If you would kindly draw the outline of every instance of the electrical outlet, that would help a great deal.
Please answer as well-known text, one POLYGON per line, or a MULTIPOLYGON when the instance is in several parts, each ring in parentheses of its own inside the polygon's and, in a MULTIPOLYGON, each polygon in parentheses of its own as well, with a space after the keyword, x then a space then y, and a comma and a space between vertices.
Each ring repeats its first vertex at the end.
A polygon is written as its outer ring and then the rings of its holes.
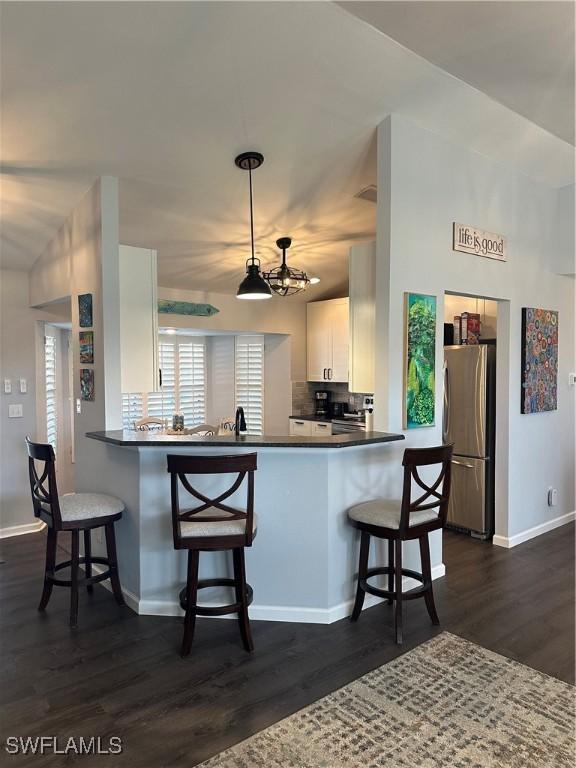
POLYGON ((555 507, 557 504, 557 499, 558 493, 557 489, 553 488, 549 488, 548 490, 548 494, 547 498, 549 507, 555 507))
POLYGON ((9 410, 8 414, 9 418, 19 418, 23 416, 23 408, 22 404, 9 404, 9 410))
POLYGON ((12 390, 12 384, 10 379, 4 379, 4 393, 7 394, 11 394, 12 390))
POLYGON ((573 373, 569 373, 569 386, 576 386, 576 373, 572 372, 573 373))
POLYGON ((24 378, 20 378, 19 383, 20 393, 22 394, 26 394, 27 392, 27 380, 24 378))

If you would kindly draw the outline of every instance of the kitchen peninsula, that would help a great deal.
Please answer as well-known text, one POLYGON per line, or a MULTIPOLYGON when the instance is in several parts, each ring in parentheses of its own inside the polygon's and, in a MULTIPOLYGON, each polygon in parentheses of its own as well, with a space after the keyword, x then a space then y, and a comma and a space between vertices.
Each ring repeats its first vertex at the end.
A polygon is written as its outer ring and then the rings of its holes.
MULTIPOLYGON (((109 469, 105 477, 110 491, 124 500, 127 509, 117 529, 121 580, 128 604, 140 614, 181 615, 178 594, 185 581, 185 553, 173 550, 171 519, 170 482, 166 467, 167 453, 199 453, 222 454, 258 451, 258 467, 255 480, 255 510, 258 516, 258 531, 253 546, 246 550, 247 577, 255 592, 250 614, 253 619, 331 623, 349 614, 354 593, 358 543, 356 531, 347 523, 346 510, 353 504, 378 496, 401 497, 403 435, 375 432, 316 437, 294 436, 181 436, 120 430, 87 433, 109 469)), ((201 579, 229 575, 230 565, 222 552, 205 553, 199 562, 201 579)), ((223 483, 222 478, 206 477, 205 490, 213 492, 223 483)), ((225 602, 225 596, 204 591, 203 602, 225 602)), ((241 488, 230 504, 245 505, 245 492, 241 488)), ((383 550, 377 553, 382 563, 383 550)))

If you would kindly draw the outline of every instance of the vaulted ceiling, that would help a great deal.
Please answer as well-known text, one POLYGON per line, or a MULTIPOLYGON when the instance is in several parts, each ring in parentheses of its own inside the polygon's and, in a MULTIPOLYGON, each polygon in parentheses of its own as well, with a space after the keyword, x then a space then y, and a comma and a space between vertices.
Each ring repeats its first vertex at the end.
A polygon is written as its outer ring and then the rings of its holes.
MULTIPOLYGON (((292 262, 323 278, 315 298, 345 290, 349 245, 374 236, 375 205, 353 197, 361 188, 376 181, 375 128, 389 112, 399 112, 474 149, 516 165, 520 171, 557 187, 573 181, 571 145, 510 109, 472 87, 407 49, 407 33, 393 27, 402 45, 382 32, 383 19, 362 19, 329 2, 57 3, 4 3, 1 10, 2 120, 2 264, 12 268, 29 268, 95 177, 106 173, 120 178, 122 242, 158 248, 160 285, 231 292, 238 284, 248 252, 247 176, 233 165, 237 152, 255 148, 265 154, 265 164, 254 173, 257 249, 265 263, 278 258, 274 242, 281 235, 293 236, 292 262)), ((435 58, 419 41, 417 53, 435 58)), ((448 47, 455 34, 450 28, 443 37, 448 47)))

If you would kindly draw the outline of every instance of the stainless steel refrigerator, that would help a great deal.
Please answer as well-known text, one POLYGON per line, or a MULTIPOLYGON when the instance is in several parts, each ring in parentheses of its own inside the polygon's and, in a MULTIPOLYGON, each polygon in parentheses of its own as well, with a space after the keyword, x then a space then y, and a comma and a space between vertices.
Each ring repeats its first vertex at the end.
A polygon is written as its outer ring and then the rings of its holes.
POLYGON ((483 538, 490 538, 494 532, 494 502, 495 428, 496 424, 495 395, 496 348, 493 343, 465 346, 446 346, 444 354, 444 394, 443 439, 445 443, 454 443, 451 494, 447 522, 450 527, 461 529, 483 538))

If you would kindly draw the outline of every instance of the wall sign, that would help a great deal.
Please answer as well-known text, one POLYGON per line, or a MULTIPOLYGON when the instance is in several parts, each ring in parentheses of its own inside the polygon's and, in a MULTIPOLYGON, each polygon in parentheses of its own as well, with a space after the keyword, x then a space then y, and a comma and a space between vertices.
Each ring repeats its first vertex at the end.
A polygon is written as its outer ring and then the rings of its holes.
POLYGON ((455 222, 453 224, 453 250, 472 254, 503 261, 507 261, 506 242, 506 238, 502 235, 477 229, 473 227, 455 222))

